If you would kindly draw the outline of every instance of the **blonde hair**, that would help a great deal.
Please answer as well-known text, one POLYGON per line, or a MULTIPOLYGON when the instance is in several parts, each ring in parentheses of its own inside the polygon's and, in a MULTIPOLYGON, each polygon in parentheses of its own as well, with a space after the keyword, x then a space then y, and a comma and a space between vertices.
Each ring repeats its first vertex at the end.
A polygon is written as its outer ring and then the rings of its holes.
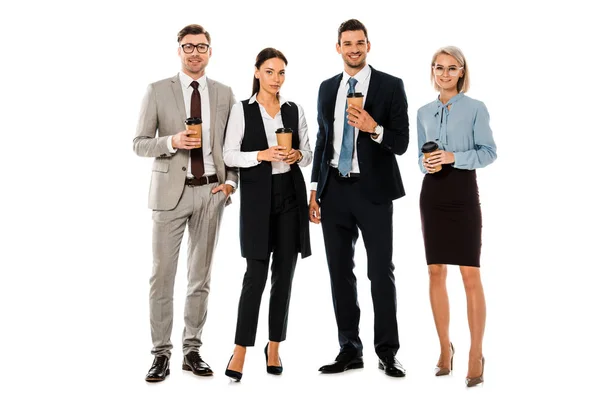
MULTIPOLYGON (((459 78, 457 85, 457 89, 459 93, 461 92, 465 93, 468 91, 470 84, 470 78, 469 71, 465 57, 462 51, 458 47, 452 46, 447 46, 439 49, 433 55, 431 63, 431 67, 433 67, 438 56, 442 54, 445 54, 455 58, 463 69, 463 76, 459 78)), ((431 68, 430 74, 430 78, 433 85, 436 90, 440 92, 440 87, 436 84, 433 68, 431 68)))

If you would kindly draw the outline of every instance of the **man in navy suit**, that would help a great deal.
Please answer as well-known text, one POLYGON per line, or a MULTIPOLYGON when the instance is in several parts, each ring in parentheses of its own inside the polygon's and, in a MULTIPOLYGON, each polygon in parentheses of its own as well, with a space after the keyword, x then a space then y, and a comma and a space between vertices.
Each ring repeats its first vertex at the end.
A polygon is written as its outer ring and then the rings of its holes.
POLYGON ((368 278, 370 279, 375 321, 375 350, 379 358, 379 366, 388 376, 405 377, 405 370, 395 357, 399 347, 394 270, 392 259, 393 245, 392 224, 393 208, 392 201, 405 195, 396 157, 407 150, 409 139, 409 127, 406 97, 402 80, 374 69, 365 62, 370 48, 366 27, 358 20, 353 19, 343 22, 339 28, 337 50, 344 62, 344 72, 324 81, 320 86, 318 101, 318 131, 311 179, 310 220, 322 226, 330 277, 340 350, 335 362, 319 368, 322 373, 335 373, 363 367, 362 352, 363 346, 359 336, 360 309, 358 305, 356 279, 354 272, 354 249, 360 228, 368 257, 368 278), (346 100, 348 93, 363 93, 363 107, 348 106, 346 100))

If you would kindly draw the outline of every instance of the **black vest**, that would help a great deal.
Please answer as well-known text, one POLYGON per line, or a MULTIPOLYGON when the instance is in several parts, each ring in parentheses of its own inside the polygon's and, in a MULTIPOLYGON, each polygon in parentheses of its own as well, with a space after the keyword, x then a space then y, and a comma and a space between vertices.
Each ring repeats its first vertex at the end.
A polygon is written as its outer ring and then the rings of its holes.
MULTIPOLYGON (((251 259, 267 259, 269 255, 269 221, 271 206, 271 190, 272 168, 271 162, 263 161, 259 165, 247 168, 240 168, 240 239, 242 256, 251 259)), ((246 100, 242 102, 245 122, 244 136, 241 145, 241 152, 261 151, 269 148, 262 116, 257 102, 251 104, 246 100)), ((309 221, 306 186, 301 170, 296 163, 290 166, 299 209, 299 246, 298 251, 304 259, 311 254, 309 231, 309 221)), ((292 127, 292 148, 299 149, 299 128, 298 108, 294 103, 288 102, 281 106, 281 114, 284 127, 292 127)))

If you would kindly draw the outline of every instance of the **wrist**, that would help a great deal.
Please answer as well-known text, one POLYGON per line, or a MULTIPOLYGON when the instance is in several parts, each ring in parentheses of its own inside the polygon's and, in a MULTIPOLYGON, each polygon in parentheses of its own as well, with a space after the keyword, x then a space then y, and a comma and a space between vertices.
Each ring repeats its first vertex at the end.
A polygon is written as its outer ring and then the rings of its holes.
POLYGON ((303 158, 303 156, 302 152, 298 150, 299 156, 299 157, 296 162, 297 163, 301 162, 303 158))
POLYGON ((371 133, 371 137, 374 139, 377 139, 383 132, 383 127, 380 125, 376 125, 374 129, 373 128, 373 133, 371 133))

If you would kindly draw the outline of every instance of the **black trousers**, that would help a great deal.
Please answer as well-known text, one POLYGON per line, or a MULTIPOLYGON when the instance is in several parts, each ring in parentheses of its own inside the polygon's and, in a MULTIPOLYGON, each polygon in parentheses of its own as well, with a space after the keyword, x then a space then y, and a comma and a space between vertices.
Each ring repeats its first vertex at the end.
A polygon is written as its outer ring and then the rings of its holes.
POLYGON ((392 202, 381 204, 374 204, 362 194, 359 187, 358 178, 340 178, 336 169, 331 168, 327 186, 321 200, 321 221, 330 275, 334 309, 337 323, 340 352, 361 356, 363 347, 359 334, 360 309, 358 304, 356 277, 353 272, 354 264, 354 251, 359 229, 362 235, 368 258, 368 277, 371 283, 371 291, 374 310, 374 338, 375 350, 379 357, 394 356, 399 348, 398 330, 396 312, 397 308, 394 269, 392 260, 393 242, 392 222, 393 208, 392 202))
MULTIPOLYGON (((270 227, 269 248, 272 253, 271 274, 271 286, 269 312, 269 341, 280 342, 286 339, 286 335, 289 305, 293 278, 299 250, 299 222, 298 207, 291 174, 289 173, 272 175, 272 186, 271 211, 268 222, 270 227)), ((242 346, 253 346, 255 342, 261 299, 267 279, 269 264, 269 258, 263 260, 253 259, 247 259, 247 268, 243 281, 243 286, 239 302, 235 344, 242 346)))

